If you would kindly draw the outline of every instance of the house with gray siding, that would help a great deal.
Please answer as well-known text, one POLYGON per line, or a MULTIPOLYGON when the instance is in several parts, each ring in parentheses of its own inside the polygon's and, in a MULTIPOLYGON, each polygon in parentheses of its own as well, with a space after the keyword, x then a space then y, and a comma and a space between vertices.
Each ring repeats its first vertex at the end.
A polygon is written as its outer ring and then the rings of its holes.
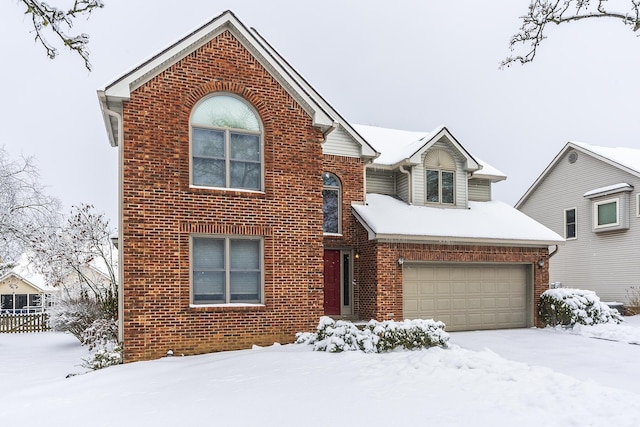
POLYGON ((561 150, 518 202, 516 208, 564 237, 567 243, 550 259, 550 281, 561 286, 595 291, 602 300, 610 302, 626 302, 628 288, 640 285, 640 263, 637 258, 640 251, 640 149, 604 147, 569 141, 561 150))

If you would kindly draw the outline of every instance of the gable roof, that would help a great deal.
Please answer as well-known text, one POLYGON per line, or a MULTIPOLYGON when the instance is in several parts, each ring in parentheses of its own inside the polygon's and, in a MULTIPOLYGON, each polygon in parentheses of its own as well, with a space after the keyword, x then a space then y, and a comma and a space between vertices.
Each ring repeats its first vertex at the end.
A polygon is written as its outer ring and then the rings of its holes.
POLYGON ((122 102, 129 99, 131 92, 225 31, 231 32, 288 92, 312 118, 314 125, 319 127, 326 133, 331 132, 340 123, 362 147, 362 155, 366 157, 375 157, 379 154, 359 135, 351 127, 283 57, 276 52, 256 30, 247 28, 229 9, 187 35, 175 43, 108 85, 98 95, 111 146, 117 146, 122 135, 119 128, 121 119, 122 102))
POLYGON ((469 202, 469 209, 451 209, 436 207, 411 205, 390 196, 375 194, 367 194, 366 205, 352 205, 352 209, 359 221, 368 231, 370 240, 377 239, 395 241, 466 243, 527 246, 537 247, 560 244, 565 241, 561 236, 512 207, 502 202, 495 201, 483 202, 469 202))
POLYGON ((22 255, 18 260, 15 266, 0 277, 0 283, 11 277, 13 277, 31 286, 40 292, 47 293, 54 292, 56 289, 48 285, 43 275, 36 272, 30 264, 26 255, 22 255))
POLYGON ((598 146, 574 141, 569 141, 560 151, 529 188, 516 204, 514 207, 519 208, 529 197, 569 150, 575 150, 595 158, 637 177, 640 177, 640 149, 598 146))
POLYGON ((408 161, 415 164, 420 162, 421 155, 441 138, 445 136, 458 151, 465 157, 467 170, 473 171, 476 177, 490 179, 495 182, 506 179, 506 175, 494 167, 472 155, 461 145, 445 126, 439 126, 430 132, 418 131, 409 131, 362 125, 353 125, 354 129, 364 137, 381 155, 373 161, 375 165, 394 166, 408 161))

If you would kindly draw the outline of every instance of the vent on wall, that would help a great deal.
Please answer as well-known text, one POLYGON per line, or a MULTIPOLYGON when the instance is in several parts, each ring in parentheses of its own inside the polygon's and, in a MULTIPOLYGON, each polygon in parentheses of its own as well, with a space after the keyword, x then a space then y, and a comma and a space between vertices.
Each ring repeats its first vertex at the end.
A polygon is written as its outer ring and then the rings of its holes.
POLYGON ((570 164, 574 164, 577 160, 578 156, 578 153, 575 151, 571 151, 568 155, 568 161, 570 164))

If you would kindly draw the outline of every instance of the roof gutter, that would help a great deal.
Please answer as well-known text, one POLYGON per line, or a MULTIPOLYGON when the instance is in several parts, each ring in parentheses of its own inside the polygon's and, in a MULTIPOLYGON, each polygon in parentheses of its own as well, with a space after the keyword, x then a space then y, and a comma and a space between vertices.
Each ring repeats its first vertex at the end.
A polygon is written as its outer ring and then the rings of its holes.
POLYGON ((411 171, 409 170, 405 170, 404 168, 406 163, 400 165, 398 170, 402 173, 406 175, 408 180, 408 189, 407 202, 408 204, 412 204, 412 182, 411 171))

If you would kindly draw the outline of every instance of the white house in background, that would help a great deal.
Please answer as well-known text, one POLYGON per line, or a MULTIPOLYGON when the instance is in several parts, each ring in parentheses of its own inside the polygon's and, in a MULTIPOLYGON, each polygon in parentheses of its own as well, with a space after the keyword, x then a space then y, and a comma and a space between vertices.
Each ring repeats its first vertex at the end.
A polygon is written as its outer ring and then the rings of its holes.
POLYGON ((35 272, 28 262, 26 257, 22 256, 15 267, 5 272, 0 278, 0 313, 25 313, 29 312, 40 311, 54 300, 58 290, 51 286, 47 285, 43 276, 35 272))
POLYGON ((516 208, 565 237, 567 243, 550 260, 550 282, 561 282, 562 286, 593 290, 605 301, 625 302, 629 286, 640 286, 640 263, 638 259, 640 252, 640 149, 604 147, 569 141, 561 150, 518 202, 516 208))

